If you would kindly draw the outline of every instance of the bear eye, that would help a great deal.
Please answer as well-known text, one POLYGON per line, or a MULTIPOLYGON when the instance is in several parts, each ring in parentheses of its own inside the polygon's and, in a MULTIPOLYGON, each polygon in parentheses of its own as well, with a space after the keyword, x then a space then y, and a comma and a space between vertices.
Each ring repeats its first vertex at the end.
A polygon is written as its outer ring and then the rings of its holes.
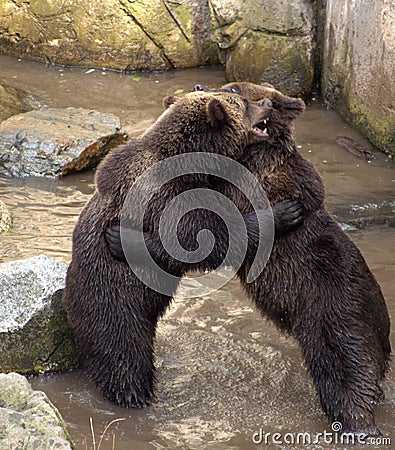
POLYGON ((234 87, 229 87, 225 90, 230 93, 235 93, 237 94, 238 92, 236 88, 234 87))

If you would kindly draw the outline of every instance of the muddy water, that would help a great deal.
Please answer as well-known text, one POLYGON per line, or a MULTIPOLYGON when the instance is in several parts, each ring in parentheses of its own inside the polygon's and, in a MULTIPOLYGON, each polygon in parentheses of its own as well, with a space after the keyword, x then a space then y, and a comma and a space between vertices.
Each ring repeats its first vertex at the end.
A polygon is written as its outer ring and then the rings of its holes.
MULTIPOLYGON (((148 409, 128 411, 105 402, 87 377, 81 372, 39 377, 32 380, 34 387, 45 391, 61 412, 79 449, 93 448, 90 426, 91 417, 97 442, 106 425, 114 419, 126 419, 113 425, 103 439, 102 450, 112 448, 112 432, 115 436, 115 449, 252 449, 257 447, 252 441, 253 434, 260 431, 286 433, 330 431, 330 427, 321 411, 295 342, 279 334, 271 324, 259 317, 249 303, 236 280, 232 280, 228 285, 209 297, 185 300, 177 299, 159 326, 157 340, 157 400, 148 409)), ((325 111, 316 100, 296 124, 297 140, 304 155, 315 164, 325 180, 328 207, 360 248, 381 285, 392 317, 395 318, 395 289, 394 285, 395 247, 394 219, 395 163, 373 149, 378 159, 370 163, 359 159, 334 143, 336 135, 346 135, 365 145, 370 145, 351 129, 332 111, 325 111)), ((63 107, 72 106, 89 108, 118 114, 131 134, 138 134, 148 126, 161 111, 161 99, 180 90, 189 90, 195 83, 220 84, 225 80, 221 68, 208 68, 168 73, 128 75, 99 70, 87 74, 87 69, 60 69, 0 56, 0 79, 35 94, 48 106, 63 107)), ((72 230, 81 209, 93 192, 93 173, 86 173, 59 180, 35 178, 20 180, 0 178, 0 197, 14 214, 14 231, 0 237, 0 261, 7 261, 43 253, 66 262, 70 260, 72 230)), ((386 398, 377 408, 377 421, 382 431, 395 442, 395 377, 392 371, 385 385, 386 398)), ((258 448, 279 448, 283 446, 273 444, 258 448)), ((185 293, 190 287, 185 283, 180 289, 185 293)), ((394 332, 391 345, 395 348, 394 332)))

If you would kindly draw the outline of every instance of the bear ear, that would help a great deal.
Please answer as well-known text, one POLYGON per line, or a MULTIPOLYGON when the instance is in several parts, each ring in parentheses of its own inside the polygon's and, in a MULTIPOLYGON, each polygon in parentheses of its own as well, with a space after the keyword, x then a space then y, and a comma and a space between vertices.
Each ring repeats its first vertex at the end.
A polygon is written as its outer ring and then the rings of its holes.
POLYGON ((226 122, 227 117, 227 113, 222 102, 217 98, 211 98, 207 104, 206 108, 208 120, 212 127, 217 127, 226 122))
POLYGON ((298 116, 304 112, 305 108, 305 104, 303 100, 299 98, 295 98, 286 96, 277 91, 276 92, 272 100, 276 103, 281 110, 282 111, 282 115, 286 117, 290 120, 294 120, 298 116))
POLYGON ((166 96, 163 100, 163 105, 166 109, 176 102, 177 98, 174 96, 166 96))
POLYGON ((284 108, 285 106, 287 116, 292 120, 293 120, 298 116, 304 112, 306 106, 303 100, 299 98, 287 98, 287 100, 285 103, 284 108))

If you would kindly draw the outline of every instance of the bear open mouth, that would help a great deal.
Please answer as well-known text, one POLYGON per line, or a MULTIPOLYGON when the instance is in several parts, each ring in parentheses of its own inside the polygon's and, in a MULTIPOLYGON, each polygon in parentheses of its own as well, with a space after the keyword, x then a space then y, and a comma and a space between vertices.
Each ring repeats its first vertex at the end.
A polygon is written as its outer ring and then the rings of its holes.
POLYGON ((250 133, 259 138, 265 138, 269 137, 268 131, 266 126, 268 119, 265 119, 259 123, 254 125, 251 130, 250 133))

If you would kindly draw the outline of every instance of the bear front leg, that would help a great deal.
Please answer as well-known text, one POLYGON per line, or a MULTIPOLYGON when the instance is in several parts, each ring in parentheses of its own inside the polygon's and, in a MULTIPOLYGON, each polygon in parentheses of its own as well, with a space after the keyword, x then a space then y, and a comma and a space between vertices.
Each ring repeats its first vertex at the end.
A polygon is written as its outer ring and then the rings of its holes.
POLYGON ((356 435, 379 436, 380 432, 375 424, 374 411, 380 392, 379 381, 381 369, 375 357, 375 351, 366 339, 369 333, 362 325, 344 316, 339 312, 335 316, 327 312, 325 317, 315 311, 305 312, 305 318, 293 330, 301 346, 306 365, 311 375, 323 409, 325 413, 332 422, 341 422, 341 433, 352 433, 356 435))
MULTIPOLYGON (((300 202, 296 200, 286 200, 276 204, 272 208, 276 236, 284 235, 298 227, 303 222, 305 214, 304 210, 300 202)), ((105 233, 105 238, 107 242, 110 253, 116 259, 120 261, 127 262, 122 245, 119 225, 114 225, 106 228, 105 233)), ((133 228, 124 227, 122 232, 128 243, 128 251, 134 256, 134 260, 139 264, 144 265, 143 253, 140 247, 141 243, 140 237, 142 232, 133 228)), ((256 219, 256 212, 243 215, 247 231, 250 238, 252 247, 256 247, 258 243, 260 236, 258 223, 256 219)), ((156 241, 150 233, 144 232, 144 239, 148 250, 155 259, 159 259, 161 253, 156 241)), ((265 214, 266 210, 261 210, 265 214)))

